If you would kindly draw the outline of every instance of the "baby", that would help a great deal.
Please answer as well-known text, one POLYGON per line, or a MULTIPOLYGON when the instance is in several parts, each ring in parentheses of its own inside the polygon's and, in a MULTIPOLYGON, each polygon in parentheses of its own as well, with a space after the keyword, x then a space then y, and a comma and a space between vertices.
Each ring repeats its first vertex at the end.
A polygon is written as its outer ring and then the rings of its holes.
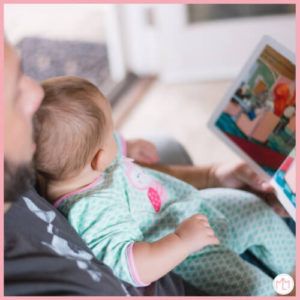
POLYGON ((78 233, 92 250, 97 258, 110 266, 118 277, 136 286, 146 286, 172 270, 200 290, 210 295, 274 295, 271 277, 256 267, 241 259, 239 255, 248 249, 254 255, 275 274, 292 272, 295 262, 295 238, 281 219, 262 201, 255 195, 239 190, 220 188, 199 190, 186 183, 166 174, 136 165, 132 160, 126 157, 126 142, 114 131, 110 103, 93 84, 84 79, 76 77, 59 77, 44 81, 45 98, 37 114, 37 150, 35 159, 37 170, 45 179, 45 197, 65 215, 78 233))

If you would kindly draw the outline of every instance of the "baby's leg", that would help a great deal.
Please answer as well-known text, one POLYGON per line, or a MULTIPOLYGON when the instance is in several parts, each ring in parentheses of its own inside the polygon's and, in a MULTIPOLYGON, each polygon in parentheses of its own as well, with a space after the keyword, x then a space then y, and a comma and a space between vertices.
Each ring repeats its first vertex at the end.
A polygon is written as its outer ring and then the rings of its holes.
POLYGON ((275 295, 272 283, 272 278, 267 275, 258 268, 241 259, 239 255, 221 245, 222 246, 210 246, 206 247, 206 251, 200 251, 189 257, 182 263, 173 270, 175 272, 188 282, 209 295, 220 296, 271 296, 275 295))
POLYGON ((211 189, 204 195, 207 197, 206 204, 221 212, 227 220, 228 228, 224 227, 224 223, 220 220, 212 220, 212 226, 216 234, 224 245, 240 255, 248 249, 271 270, 276 274, 283 273, 290 273, 294 270, 296 252, 295 237, 280 217, 267 205, 259 198, 253 194, 242 191, 230 189, 211 189), (230 231, 226 234, 224 230, 230 231))

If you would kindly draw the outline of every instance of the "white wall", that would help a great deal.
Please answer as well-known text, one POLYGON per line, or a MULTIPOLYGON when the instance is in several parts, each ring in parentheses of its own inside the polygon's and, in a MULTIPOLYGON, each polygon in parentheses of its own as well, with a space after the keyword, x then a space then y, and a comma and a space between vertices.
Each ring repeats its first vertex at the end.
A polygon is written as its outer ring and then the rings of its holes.
POLYGON ((59 4, 5 4, 4 9, 4 27, 7 38, 14 44, 27 36, 31 36, 62 40, 77 40, 99 42, 103 42, 106 40, 105 33, 105 5, 59 4))
POLYGON ((158 75, 160 79, 169 83, 227 79, 235 77, 253 50, 264 35, 269 35, 290 49, 295 53, 296 31, 296 23, 294 14, 229 19, 198 23, 188 24, 186 6, 182 4, 150 4, 146 5, 122 5, 123 19, 123 31, 126 39, 124 43, 126 51, 125 55, 128 68, 140 75, 158 75), (150 13, 154 22, 149 23, 147 19, 150 13))

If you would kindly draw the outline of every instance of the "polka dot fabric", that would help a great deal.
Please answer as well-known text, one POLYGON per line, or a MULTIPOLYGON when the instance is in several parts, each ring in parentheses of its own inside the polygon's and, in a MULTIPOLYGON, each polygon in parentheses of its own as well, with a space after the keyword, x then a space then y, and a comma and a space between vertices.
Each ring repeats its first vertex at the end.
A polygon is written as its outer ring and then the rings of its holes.
POLYGON ((142 182, 138 176, 138 189, 128 178, 126 167, 126 159, 119 154, 117 159, 106 171, 97 185, 88 190, 72 195, 60 204, 59 209, 66 215, 73 226, 100 260, 109 265, 118 277, 134 285, 138 285, 132 276, 128 258, 127 249, 132 242, 146 241, 153 242, 172 232, 182 221, 196 213, 201 213, 206 215, 221 244, 216 246, 208 246, 192 254, 173 270, 190 283, 210 295, 236 295, 269 296, 275 294, 272 285, 272 278, 253 265, 241 259, 239 255, 248 249, 265 265, 275 273, 291 273, 295 264, 295 238, 286 225, 262 200, 250 193, 238 190, 221 188, 198 190, 186 183, 168 175, 145 168, 135 170, 134 174, 145 173, 142 182), (158 182, 166 190, 163 202, 158 200, 161 188, 154 191, 155 186, 152 182, 158 182))

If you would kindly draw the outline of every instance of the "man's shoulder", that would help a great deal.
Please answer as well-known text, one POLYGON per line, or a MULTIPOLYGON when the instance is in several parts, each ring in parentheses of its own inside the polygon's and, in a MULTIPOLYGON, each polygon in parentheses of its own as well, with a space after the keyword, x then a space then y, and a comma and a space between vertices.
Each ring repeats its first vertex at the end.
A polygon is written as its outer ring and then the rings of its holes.
POLYGON ((16 228, 25 235, 31 235, 34 231, 37 237, 49 234, 54 230, 58 233, 58 231, 66 237, 74 241, 81 241, 77 234, 70 225, 66 219, 57 209, 38 194, 34 188, 29 190, 14 203, 11 206, 5 214, 5 234, 17 233, 16 228))
POLYGON ((5 215, 5 295, 120 295, 125 295, 126 291, 119 280, 115 277, 107 266, 97 260, 63 216, 33 189, 24 194, 17 202, 12 205, 5 215), (65 283, 68 277, 68 284, 65 283))

